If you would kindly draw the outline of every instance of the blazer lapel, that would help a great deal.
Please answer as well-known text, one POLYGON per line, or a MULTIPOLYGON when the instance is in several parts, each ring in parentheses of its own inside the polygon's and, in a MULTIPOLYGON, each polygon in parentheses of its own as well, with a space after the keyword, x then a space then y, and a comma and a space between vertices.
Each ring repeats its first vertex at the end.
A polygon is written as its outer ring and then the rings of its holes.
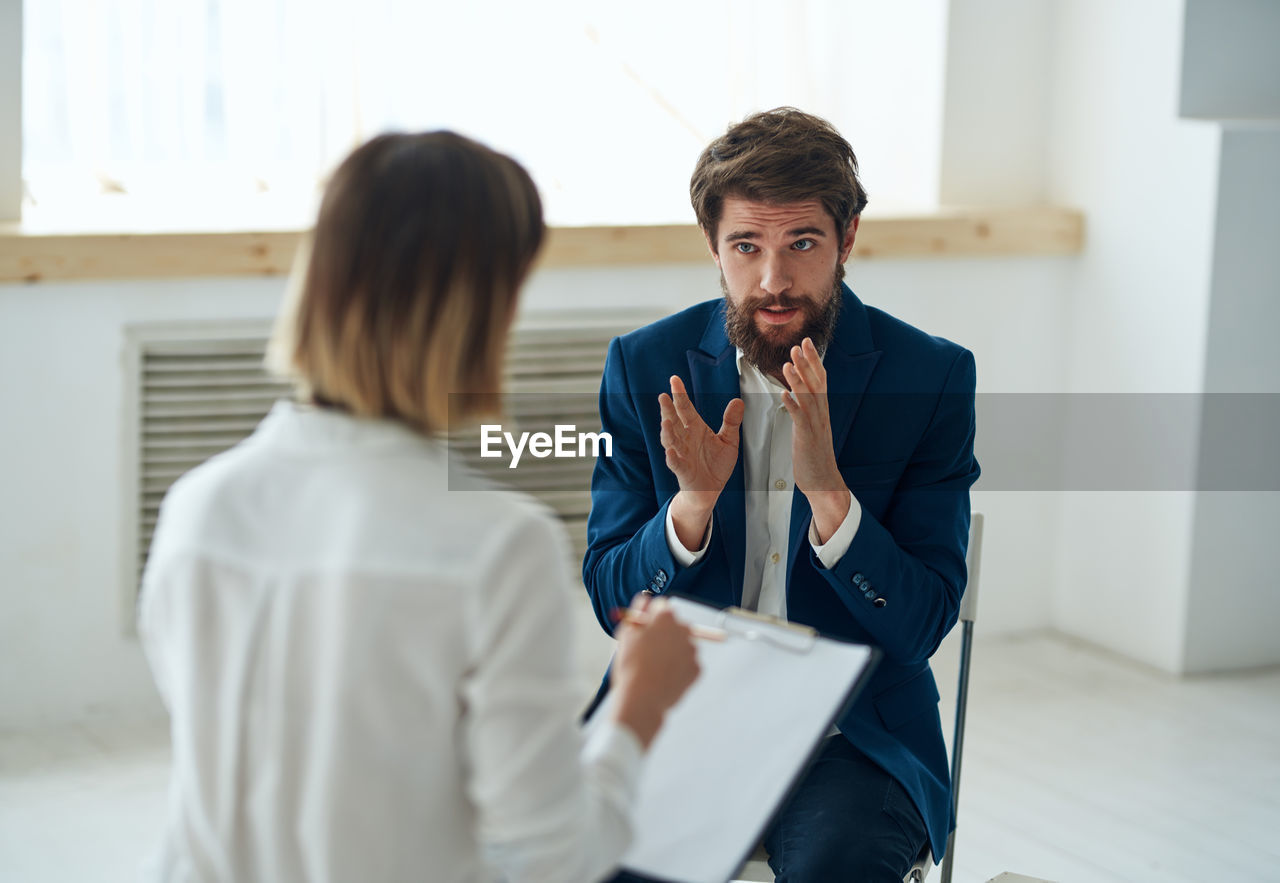
MULTIPOLYGON (((693 402, 701 417, 713 431, 718 431, 723 421, 724 410, 732 399, 740 395, 740 385, 736 361, 736 349, 729 344, 725 330, 722 304, 713 314, 698 348, 687 351, 690 374, 690 392, 693 402)), ((716 527, 727 555, 730 578, 726 604, 740 604, 745 557, 745 510, 743 453, 740 446, 734 469, 715 506, 716 527)))
MULTIPOLYGON (((865 307, 846 285, 842 285, 843 304, 839 320, 823 360, 827 376, 829 412, 836 458, 847 442, 859 404, 882 353, 875 348, 865 307)), ((789 546, 788 583, 800 548, 807 543, 807 529, 812 510, 804 493, 796 492, 793 496, 789 546)))

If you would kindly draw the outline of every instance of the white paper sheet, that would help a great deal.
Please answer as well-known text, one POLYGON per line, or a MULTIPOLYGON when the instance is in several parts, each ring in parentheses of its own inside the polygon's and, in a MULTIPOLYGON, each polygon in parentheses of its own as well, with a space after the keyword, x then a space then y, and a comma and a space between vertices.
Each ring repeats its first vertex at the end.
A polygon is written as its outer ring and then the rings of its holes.
MULTIPOLYGON (((873 661, 873 651, 867 646, 829 640, 680 598, 669 599, 681 621, 725 629, 725 642, 698 641, 701 676, 671 711, 649 751, 639 787, 634 842, 622 860, 623 868, 675 883, 724 883, 738 870, 802 768, 873 661)), ((592 720, 607 713, 608 696, 592 720)))

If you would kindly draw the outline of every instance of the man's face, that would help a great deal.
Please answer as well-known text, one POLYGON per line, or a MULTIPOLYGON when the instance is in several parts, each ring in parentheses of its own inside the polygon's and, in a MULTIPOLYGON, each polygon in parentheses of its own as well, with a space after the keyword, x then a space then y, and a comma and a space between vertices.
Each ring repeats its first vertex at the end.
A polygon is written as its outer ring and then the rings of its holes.
POLYGON ((781 379, 782 366, 790 359, 790 349, 808 335, 820 349, 829 341, 840 308, 839 283, 856 234, 857 217, 843 238, 837 239, 834 220, 818 200, 781 204, 761 203, 737 197, 726 197, 714 244, 708 241, 721 272, 721 283, 726 299, 726 322, 729 339, 763 372, 781 379))

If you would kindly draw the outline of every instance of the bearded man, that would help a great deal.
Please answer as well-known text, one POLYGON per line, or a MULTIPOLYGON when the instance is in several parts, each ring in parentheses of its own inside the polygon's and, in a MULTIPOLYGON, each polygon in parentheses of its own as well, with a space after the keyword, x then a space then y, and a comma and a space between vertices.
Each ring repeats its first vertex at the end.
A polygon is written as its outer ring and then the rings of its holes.
POLYGON ((955 622, 964 584, 971 486, 980 472, 973 453, 975 368, 971 352, 863 304, 842 281, 866 199, 851 146, 828 122, 791 108, 779 108, 735 124, 703 151, 690 182, 693 207, 721 276, 723 295, 611 341, 600 394, 602 427, 613 435, 613 454, 596 462, 583 579, 603 628, 613 632, 612 611, 628 606, 634 592, 677 593, 722 606, 736 605, 814 627, 824 634, 876 646, 884 655, 866 687, 823 742, 817 757, 762 839, 778 881, 899 881, 926 848, 940 861, 953 820, 948 769, 929 658, 955 622))

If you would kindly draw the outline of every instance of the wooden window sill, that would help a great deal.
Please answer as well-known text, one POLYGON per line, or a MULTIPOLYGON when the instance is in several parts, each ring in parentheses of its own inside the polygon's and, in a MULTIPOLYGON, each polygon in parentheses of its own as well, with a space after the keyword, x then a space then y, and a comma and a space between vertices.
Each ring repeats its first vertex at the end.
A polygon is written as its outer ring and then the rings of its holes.
MULTIPOLYGON (((39 231, 13 223, 0 225, 0 283, 132 278, 267 276, 288 273, 301 229, 263 231, 83 232, 39 231)), ((927 214, 864 216, 853 253, 858 259, 941 257, 980 257, 1079 254, 1083 247, 1084 223, 1078 210, 1047 206, 942 209, 927 214)), ((696 225, 637 226, 552 227, 538 265, 542 268, 704 262, 709 255, 696 225)))

